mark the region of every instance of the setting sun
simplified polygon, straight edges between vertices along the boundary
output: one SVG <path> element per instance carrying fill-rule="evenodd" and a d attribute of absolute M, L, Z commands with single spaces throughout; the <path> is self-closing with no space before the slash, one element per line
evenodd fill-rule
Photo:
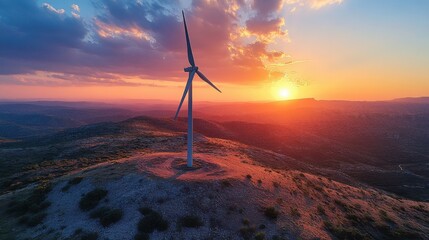
<path fill-rule="evenodd" d="M 280 88 L 278 92 L 278 98 L 284 100 L 289 98 L 291 94 L 290 95 L 290 90 L 286 88 Z"/>

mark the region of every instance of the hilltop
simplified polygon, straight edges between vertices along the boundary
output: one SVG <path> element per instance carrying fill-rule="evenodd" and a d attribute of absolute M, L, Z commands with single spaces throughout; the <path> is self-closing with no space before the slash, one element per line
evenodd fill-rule
<path fill-rule="evenodd" d="M 403 198 L 367 185 L 337 171 L 318 167 L 287 155 L 229 140 L 195 133 L 196 169 L 190 170 L 185 167 L 186 127 L 184 120 L 177 122 L 166 119 L 139 117 L 116 123 L 99 123 L 65 130 L 46 136 L 1 144 L 2 155 L 8 157 L 13 164 L 2 163 L 2 194 L 0 201 L 2 211 L 1 232 L 3 238 L 67 239 L 82 239 L 98 235 L 98 239 L 133 239 L 136 235 L 141 239 L 169 239 L 173 237 L 177 239 L 341 239 L 424 239 L 429 237 L 429 204 Z M 213 133 L 226 130 L 223 124 L 201 120 L 196 120 L 197 128 Z M 32 207 L 25 206 L 31 199 Z"/>

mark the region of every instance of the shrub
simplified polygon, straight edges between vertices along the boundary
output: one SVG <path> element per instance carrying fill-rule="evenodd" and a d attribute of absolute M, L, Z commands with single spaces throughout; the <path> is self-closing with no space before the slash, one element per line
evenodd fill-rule
<path fill-rule="evenodd" d="M 112 209 L 107 207 L 103 207 L 98 209 L 97 209 L 92 212 L 91 211 L 90 217 L 93 218 L 98 218 L 103 227 L 107 227 L 112 224 L 117 222 L 121 219 L 123 215 L 123 211 L 120 209 Z"/>
<path fill-rule="evenodd" d="M 393 223 L 394 221 L 390 218 L 386 212 L 387 211 L 381 210 L 380 209 L 379 214 L 382 220 L 384 220 L 384 221 Z"/>
<path fill-rule="evenodd" d="M 81 240 L 94 240 L 98 239 L 98 233 L 94 232 L 86 232 L 88 233 L 83 233 L 81 237 Z"/>
<path fill-rule="evenodd" d="M 245 239 L 250 239 L 252 237 L 256 230 L 254 226 L 245 226 L 241 228 L 240 227 L 240 232 L 241 236 Z"/>
<path fill-rule="evenodd" d="M 366 235 L 364 235 L 354 228 L 345 228 L 341 226 L 334 226 L 332 223 L 328 222 L 324 222 L 324 227 L 333 235 L 337 238 L 340 239 L 345 239 L 360 240 L 366 239 L 369 237 Z"/>
<path fill-rule="evenodd" d="M 43 221 L 47 215 L 44 210 L 49 207 L 51 203 L 45 200 L 47 196 L 51 189 L 51 185 L 47 182 L 42 182 L 36 187 L 28 197 L 23 200 L 13 200 L 9 202 L 7 212 L 21 218 L 19 220 L 19 224 L 24 224 L 30 227 L 36 226 L 43 222 Z"/>
<path fill-rule="evenodd" d="M 141 207 L 140 209 L 139 207 L 139 212 L 144 215 L 145 215 L 149 214 L 153 212 L 153 210 L 147 207 Z"/>
<path fill-rule="evenodd" d="M 192 215 L 188 215 L 183 217 L 179 220 L 179 222 L 182 227 L 191 228 L 197 228 L 204 225 L 200 217 Z"/>
<path fill-rule="evenodd" d="M 265 233 L 263 232 L 259 232 L 255 234 L 255 240 L 264 240 L 265 238 Z"/>
<path fill-rule="evenodd" d="M 46 217 L 48 215 L 44 212 L 40 212 L 33 215 L 26 215 L 20 218 L 19 221 L 20 224 L 24 224 L 30 227 L 33 227 L 38 225 L 41 224 Z"/>
<path fill-rule="evenodd" d="M 222 180 L 221 183 L 222 187 L 230 187 L 233 185 L 227 180 Z"/>
<path fill-rule="evenodd" d="M 367 213 L 366 213 L 363 218 L 364 218 L 364 219 L 367 223 L 370 222 L 374 222 L 374 220 L 372 216 Z"/>
<path fill-rule="evenodd" d="M 279 188 L 280 187 L 280 183 L 278 182 L 273 182 L 273 186 L 276 188 Z"/>
<path fill-rule="evenodd" d="M 150 238 L 148 233 L 142 233 L 140 232 L 135 235 L 134 240 L 149 240 Z"/>
<path fill-rule="evenodd" d="M 252 177 L 249 173 L 248 175 L 247 173 L 246 178 L 250 180 Z"/>
<path fill-rule="evenodd" d="M 163 231 L 167 230 L 169 226 L 168 222 L 164 219 L 160 213 L 151 210 L 151 212 L 146 214 L 139 222 L 138 225 L 138 230 L 144 233 L 152 233 L 154 230 Z"/>
<path fill-rule="evenodd" d="M 88 193 L 82 197 L 79 203 L 79 206 L 81 210 L 86 211 L 90 210 L 96 207 L 101 199 L 103 199 L 107 194 L 107 190 L 97 188 Z"/>
<path fill-rule="evenodd" d="M 250 223 L 249 219 L 246 218 L 242 220 L 242 224 L 245 225 L 249 225 Z"/>
<path fill-rule="evenodd" d="M 63 192 L 69 191 L 68 190 L 71 186 L 79 184 L 83 179 L 83 177 L 75 177 L 71 179 L 70 179 L 66 185 L 60 190 Z"/>
<path fill-rule="evenodd" d="M 318 213 L 321 215 L 326 215 L 326 213 L 324 209 L 321 205 L 318 205 L 317 208 Z"/>
<path fill-rule="evenodd" d="M 80 183 L 83 179 L 83 177 L 75 177 L 71 179 L 68 181 L 69 186 L 70 185 L 76 185 Z"/>
<path fill-rule="evenodd" d="M 401 229 L 398 229 L 394 231 L 389 235 L 391 235 L 393 239 L 421 239 L 421 237 L 419 233 L 415 232 L 413 232 Z"/>
<path fill-rule="evenodd" d="M 300 217 L 301 215 L 298 209 L 296 208 L 292 208 L 291 206 L 291 215 L 295 217 Z"/>
<path fill-rule="evenodd" d="M 264 211 L 265 216 L 268 218 L 273 220 L 278 218 L 279 212 L 273 207 L 267 207 Z"/>

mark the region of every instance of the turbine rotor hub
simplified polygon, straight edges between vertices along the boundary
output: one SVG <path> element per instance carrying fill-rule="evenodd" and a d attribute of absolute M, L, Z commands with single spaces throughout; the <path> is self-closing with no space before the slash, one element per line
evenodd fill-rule
<path fill-rule="evenodd" d="M 197 71 L 198 69 L 198 67 L 197 66 L 193 67 L 192 66 L 190 67 L 184 68 L 184 71 L 187 72 Z"/>

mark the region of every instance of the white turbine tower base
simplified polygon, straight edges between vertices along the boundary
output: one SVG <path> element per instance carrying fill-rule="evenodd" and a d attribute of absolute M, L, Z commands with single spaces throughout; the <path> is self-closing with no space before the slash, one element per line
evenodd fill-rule
<path fill-rule="evenodd" d="M 195 73 L 204 81 L 214 88 L 218 91 L 221 92 L 203 73 L 199 71 L 195 63 L 192 52 L 188 31 L 184 14 L 183 10 L 182 12 L 187 46 L 187 52 L 188 60 L 191 66 L 184 69 L 185 72 L 189 72 L 189 77 L 187 82 L 179 105 L 174 119 L 177 119 L 180 109 L 187 94 L 188 96 L 188 122 L 187 145 L 187 166 L 192 168 L 193 164 L 193 122 L 192 107 L 193 103 L 192 94 L 192 83 Z"/>

